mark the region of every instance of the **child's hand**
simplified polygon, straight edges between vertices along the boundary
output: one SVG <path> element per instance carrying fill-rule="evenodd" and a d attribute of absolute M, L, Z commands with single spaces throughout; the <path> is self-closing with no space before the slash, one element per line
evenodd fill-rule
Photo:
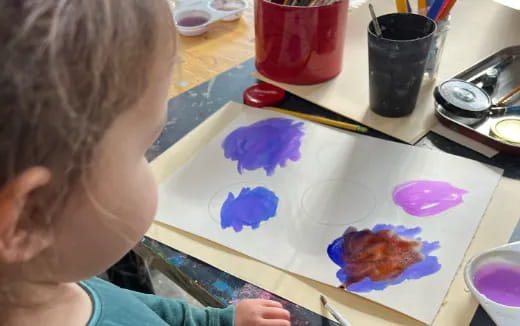
<path fill-rule="evenodd" d="M 235 318 L 235 326 L 290 326 L 290 315 L 289 311 L 285 310 L 279 302 L 269 300 L 257 299 L 248 299 L 239 302 L 236 307 Z"/>

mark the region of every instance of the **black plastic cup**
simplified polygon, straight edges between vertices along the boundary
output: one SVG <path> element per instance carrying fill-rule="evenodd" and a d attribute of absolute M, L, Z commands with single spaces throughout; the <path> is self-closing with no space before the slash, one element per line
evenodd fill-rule
<path fill-rule="evenodd" d="M 371 110 L 378 114 L 388 117 L 399 117 L 408 115 L 414 110 L 423 78 L 426 62 L 436 28 L 436 23 L 428 17 L 420 15 L 405 13 L 396 13 L 381 16 L 377 18 L 382 30 L 382 37 L 377 37 L 372 21 L 368 27 L 369 82 L 370 104 Z"/>

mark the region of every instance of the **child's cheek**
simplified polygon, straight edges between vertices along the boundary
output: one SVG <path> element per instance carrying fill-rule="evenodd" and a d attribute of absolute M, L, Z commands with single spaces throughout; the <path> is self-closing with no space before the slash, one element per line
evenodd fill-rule
<path fill-rule="evenodd" d="M 158 198 L 158 188 L 150 168 L 144 157 L 142 161 L 139 165 L 138 172 L 135 174 L 136 178 L 132 180 L 131 184 L 127 189 L 132 190 L 132 194 L 126 197 L 127 204 L 124 215 L 125 221 L 131 228 L 129 231 L 134 241 L 139 241 L 150 226 L 155 216 Z M 136 244 L 133 242 L 132 246 Z"/>

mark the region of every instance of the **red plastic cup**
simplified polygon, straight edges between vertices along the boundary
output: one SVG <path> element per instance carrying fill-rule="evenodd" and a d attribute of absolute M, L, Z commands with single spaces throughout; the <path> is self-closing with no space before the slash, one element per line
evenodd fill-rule
<path fill-rule="evenodd" d="M 349 0 L 342 0 L 329 5 L 310 7 L 286 6 L 262 0 L 255 0 L 256 67 L 258 72 L 267 77 L 276 81 L 293 84 L 314 84 L 331 79 L 341 73 Z"/>

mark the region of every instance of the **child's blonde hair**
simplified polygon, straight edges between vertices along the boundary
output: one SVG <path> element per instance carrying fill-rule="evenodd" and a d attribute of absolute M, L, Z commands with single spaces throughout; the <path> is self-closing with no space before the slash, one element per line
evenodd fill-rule
<path fill-rule="evenodd" d="M 148 79 L 159 41 L 160 25 L 171 19 L 166 0 L 0 0 L 0 189 L 21 172 L 30 167 L 43 165 L 52 171 L 52 183 L 35 195 L 46 204 L 45 216 L 50 217 L 49 203 L 56 203 L 54 209 L 61 205 L 91 159 L 93 149 L 116 116 L 133 105 L 149 83 Z"/>

